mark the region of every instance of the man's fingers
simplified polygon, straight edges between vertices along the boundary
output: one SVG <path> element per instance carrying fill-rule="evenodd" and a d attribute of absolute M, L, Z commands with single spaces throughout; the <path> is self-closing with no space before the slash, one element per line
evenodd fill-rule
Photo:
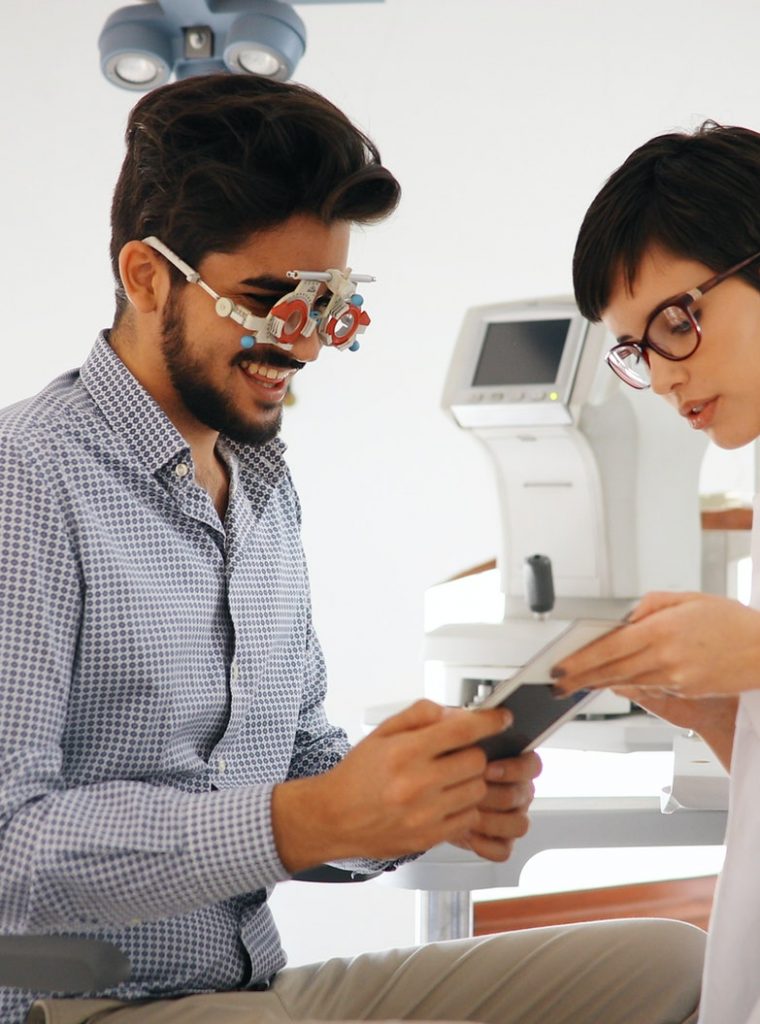
<path fill-rule="evenodd" d="M 432 763 L 432 772 L 431 779 L 436 785 L 446 788 L 471 779 L 478 779 L 484 782 L 484 774 L 487 762 L 485 752 L 477 746 L 471 746 L 436 757 Z"/>
<path fill-rule="evenodd" d="M 427 729 L 427 751 L 432 757 L 476 744 L 479 740 L 504 730 L 512 721 L 512 713 L 502 708 L 469 710 L 458 708 L 447 708 L 427 700 L 421 700 L 379 724 L 372 734 L 380 737 Z"/>
<path fill-rule="evenodd" d="M 510 839 L 504 840 L 486 836 L 475 833 L 470 833 L 464 842 L 467 847 L 479 856 L 485 859 L 496 862 L 505 862 L 511 854 L 514 846 L 514 840 Z"/>
<path fill-rule="evenodd" d="M 436 756 L 476 744 L 479 740 L 502 731 L 512 722 L 513 717 L 509 711 L 500 708 L 471 710 L 461 709 L 447 709 L 448 713 L 444 717 L 428 735 L 430 752 Z"/>
<path fill-rule="evenodd" d="M 477 811 L 479 806 L 486 796 L 486 786 L 482 779 L 470 779 L 449 787 L 443 791 L 439 799 L 440 805 L 439 814 L 448 818 L 470 809 Z"/>
<path fill-rule="evenodd" d="M 374 734 L 378 736 L 389 736 L 394 734 L 422 728 L 435 724 L 443 719 L 446 709 L 430 700 L 418 700 L 410 706 L 386 719 L 375 728 Z"/>
<path fill-rule="evenodd" d="M 491 761 L 486 770 L 486 781 L 497 783 L 509 783 L 529 781 L 538 777 L 542 770 L 542 764 L 539 756 L 534 750 L 515 757 Z"/>
<path fill-rule="evenodd" d="M 488 812 L 509 812 L 521 808 L 526 808 L 532 801 L 535 795 L 535 789 L 532 782 L 526 782 L 504 785 L 489 785 L 486 795 L 479 805 L 480 810 Z"/>
<path fill-rule="evenodd" d="M 526 809 L 517 809 L 508 813 L 500 812 L 485 812 L 481 811 L 478 823 L 473 831 L 481 835 L 497 839 L 517 839 L 526 834 L 529 828 L 529 817 Z"/>

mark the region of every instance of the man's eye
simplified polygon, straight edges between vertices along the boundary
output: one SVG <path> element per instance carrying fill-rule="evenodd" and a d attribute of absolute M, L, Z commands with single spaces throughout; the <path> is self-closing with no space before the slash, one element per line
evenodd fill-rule
<path fill-rule="evenodd" d="M 277 302 L 281 296 L 273 295 L 258 295 L 248 294 L 241 297 L 241 302 L 253 312 L 262 315 L 266 315 Z"/>

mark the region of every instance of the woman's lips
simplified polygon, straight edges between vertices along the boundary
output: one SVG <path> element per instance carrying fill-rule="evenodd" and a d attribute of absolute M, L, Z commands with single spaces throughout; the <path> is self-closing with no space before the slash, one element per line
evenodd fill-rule
<path fill-rule="evenodd" d="M 718 398 L 717 397 L 706 400 L 697 402 L 686 403 L 682 406 L 681 413 L 688 421 L 691 427 L 695 430 L 703 430 L 711 425 L 715 417 Z"/>

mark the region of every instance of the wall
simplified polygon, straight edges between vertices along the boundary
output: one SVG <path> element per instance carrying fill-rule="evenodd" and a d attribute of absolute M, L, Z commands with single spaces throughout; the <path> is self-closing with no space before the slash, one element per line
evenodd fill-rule
<path fill-rule="evenodd" d="M 608 173 L 638 144 L 657 132 L 696 125 L 705 117 L 760 128 L 755 32 L 760 32 L 760 11 L 754 1 L 640 0 L 635 4 L 595 0 L 389 0 L 385 4 L 301 7 L 311 38 L 297 78 L 330 96 L 377 139 L 385 160 L 404 184 L 404 204 L 390 223 L 356 234 L 353 266 L 378 275 L 366 298 L 375 323 L 360 354 L 329 354 L 299 379 L 284 431 L 305 510 L 304 537 L 310 558 L 317 621 L 332 673 L 331 713 L 357 737 L 362 707 L 419 695 L 423 590 L 429 585 L 495 554 L 497 521 L 490 474 L 475 444 L 451 425 L 438 407 L 441 387 L 462 312 L 474 303 L 569 291 L 573 241 L 584 209 Z M 100 76 L 95 38 L 117 0 L 39 1 L 13 5 L 14 17 L 30 17 L 33 28 L 13 34 L 15 48 L 0 64 L 0 116 L 3 127 L 3 159 L 0 171 L 2 358 L 0 405 L 35 391 L 56 373 L 83 361 L 96 332 L 111 316 L 107 210 L 121 156 L 123 124 L 134 97 L 110 87 Z M 366 887 L 336 896 L 330 927 L 314 938 L 299 923 L 332 895 L 292 896 L 293 885 L 276 898 L 297 961 L 327 952 L 407 941 L 411 938 L 411 895 L 400 893 L 390 909 L 389 890 Z"/>

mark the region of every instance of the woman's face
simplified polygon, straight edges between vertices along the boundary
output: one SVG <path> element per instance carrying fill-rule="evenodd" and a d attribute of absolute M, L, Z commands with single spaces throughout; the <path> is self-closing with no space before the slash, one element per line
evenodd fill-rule
<path fill-rule="evenodd" d="M 760 436 L 760 292 L 740 277 L 729 277 L 692 305 L 702 330 L 702 340 L 697 350 L 688 358 L 679 362 L 667 360 L 650 349 L 646 350 L 650 365 L 652 388 L 679 412 L 694 430 L 703 430 L 716 445 L 728 449 L 740 447 Z M 677 257 L 657 247 L 646 252 L 639 266 L 632 289 L 627 288 L 622 272 L 618 274 L 601 320 L 619 341 L 641 339 L 651 312 L 664 300 L 694 288 L 711 277 L 716 271 L 699 262 Z"/>

